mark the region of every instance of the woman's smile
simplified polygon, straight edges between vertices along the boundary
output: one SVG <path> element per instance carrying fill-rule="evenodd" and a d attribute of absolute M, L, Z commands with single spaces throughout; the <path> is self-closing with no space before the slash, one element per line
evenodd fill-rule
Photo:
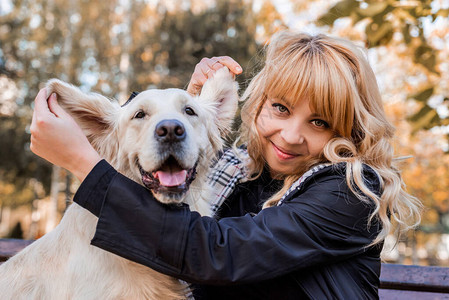
<path fill-rule="evenodd" d="M 279 159 L 280 160 L 288 160 L 293 159 L 301 155 L 299 154 L 297 154 L 290 151 L 287 151 L 281 148 L 275 144 L 271 141 L 271 144 L 274 150 L 274 151 Z"/>

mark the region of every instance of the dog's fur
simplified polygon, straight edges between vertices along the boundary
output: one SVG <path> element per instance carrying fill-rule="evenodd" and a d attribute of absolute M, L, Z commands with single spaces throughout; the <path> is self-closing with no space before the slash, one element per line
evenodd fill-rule
<path fill-rule="evenodd" d="M 94 93 L 85 93 L 76 87 L 57 80 L 52 80 L 47 83 L 48 95 L 54 91 L 58 96 L 58 101 L 77 121 L 96 150 L 121 173 L 150 188 L 157 199 L 163 203 L 183 202 L 188 203 L 192 209 L 204 215 L 210 215 L 208 200 L 209 189 L 206 182 L 208 169 L 215 153 L 221 149 L 223 142 L 220 136 L 230 126 L 237 108 L 237 84 L 226 68 L 221 68 L 204 86 L 200 96 L 192 97 L 181 89 L 149 90 L 142 92 L 122 107 L 116 102 Z M 0 266 L 0 299 L 180 299 L 185 297 L 186 286 L 175 279 L 90 245 L 96 226 L 97 218 L 74 202 L 68 209 L 60 223 L 54 230 L 42 237 Z M 185 137 L 164 140 L 164 131 L 155 133 L 163 120 L 175 121 L 184 127 Z M 159 184 L 155 170 L 163 168 L 166 173 L 187 174 L 187 182 L 179 185 L 165 187 Z M 163 164 L 168 160 L 172 165 Z"/>

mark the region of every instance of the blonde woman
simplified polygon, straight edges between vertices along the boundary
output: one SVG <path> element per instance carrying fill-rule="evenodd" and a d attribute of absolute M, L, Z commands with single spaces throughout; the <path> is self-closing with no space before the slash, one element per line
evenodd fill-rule
<path fill-rule="evenodd" d="M 100 158 L 83 137 L 60 143 L 77 126 L 73 122 L 49 114 L 58 106 L 54 98 L 49 102 L 49 110 L 35 111 L 35 118 L 48 118 L 47 126 L 41 128 L 38 121 L 33 127 L 32 151 L 70 170 L 83 181 L 74 200 L 100 218 L 92 244 L 193 284 L 195 299 L 378 299 L 380 268 L 380 254 L 383 242 L 395 222 L 399 230 L 408 229 L 419 221 L 420 202 L 406 193 L 398 171 L 394 166 L 394 156 L 391 141 L 394 130 L 386 118 L 376 80 L 362 50 L 347 41 L 322 35 L 315 36 L 285 31 L 275 35 L 267 47 L 264 67 L 253 79 L 243 96 L 245 103 L 241 113 L 242 122 L 239 146 L 224 152 L 209 179 L 217 192 L 214 202 L 216 218 L 202 217 L 184 207 L 168 207 L 156 202 L 149 191 L 119 174 Z M 195 94 L 210 75 L 223 65 L 239 74 L 238 64 L 229 57 L 202 59 L 195 69 L 188 91 Z M 132 210 L 142 202 L 149 208 L 144 211 Z M 45 102 L 45 95 L 39 94 L 35 102 Z M 88 196 L 93 189 L 96 197 Z"/>

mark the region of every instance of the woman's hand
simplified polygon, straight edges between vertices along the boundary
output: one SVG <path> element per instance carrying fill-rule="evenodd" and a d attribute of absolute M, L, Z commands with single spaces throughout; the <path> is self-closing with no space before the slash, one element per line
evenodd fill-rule
<path fill-rule="evenodd" d="M 187 92 L 193 96 L 199 94 L 204 84 L 208 78 L 212 75 L 219 69 L 225 66 L 235 75 L 242 74 L 242 68 L 235 60 L 228 56 L 221 56 L 219 57 L 207 58 L 203 58 L 195 67 L 194 72 L 191 77 L 189 84 L 187 88 Z"/>
<path fill-rule="evenodd" d="M 99 155 L 91 145 L 84 134 L 81 129 L 75 121 L 57 102 L 56 94 L 52 94 L 47 101 L 47 93 L 46 89 L 41 89 L 35 99 L 35 104 L 32 121 L 30 129 L 31 133 L 31 141 L 30 148 L 32 152 L 54 164 L 71 171 L 81 182 L 92 169 L 101 159 Z"/>

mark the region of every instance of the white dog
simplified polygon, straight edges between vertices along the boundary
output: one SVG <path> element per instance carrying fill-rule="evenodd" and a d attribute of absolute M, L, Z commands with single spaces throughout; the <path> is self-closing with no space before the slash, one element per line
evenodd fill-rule
<path fill-rule="evenodd" d="M 86 94 L 76 87 L 57 80 L 50 80 L 47 86 L 49 96 L 52 92 L 57 93 L 59 103 L 73 116 L 97 151 L 120 172 L 150 189 L 158 200 L 165 203 L 184 202 L 203 215 L 209 215 L 209 189 L 206 182 L 207 173 L 214 154 L 222 148 L 223 141 L 220 137 L 230 126 L 237 108 L 238 86 L 226 68 L 222 68 L 206 82 L 200 96 L 192 97 L 185 91 L 179 89 L 149 90 L 142 92 L 123 106 L 98 94 Z M 68 209 L 59 225 L 52 231 L 36 241 L 0 266 L 0 299 L 56 299 L 181 299 L 185 297 L 186 286 L 175 279 L 90 245 L 96 226 L 97 218 L 74 202 Z"/>

